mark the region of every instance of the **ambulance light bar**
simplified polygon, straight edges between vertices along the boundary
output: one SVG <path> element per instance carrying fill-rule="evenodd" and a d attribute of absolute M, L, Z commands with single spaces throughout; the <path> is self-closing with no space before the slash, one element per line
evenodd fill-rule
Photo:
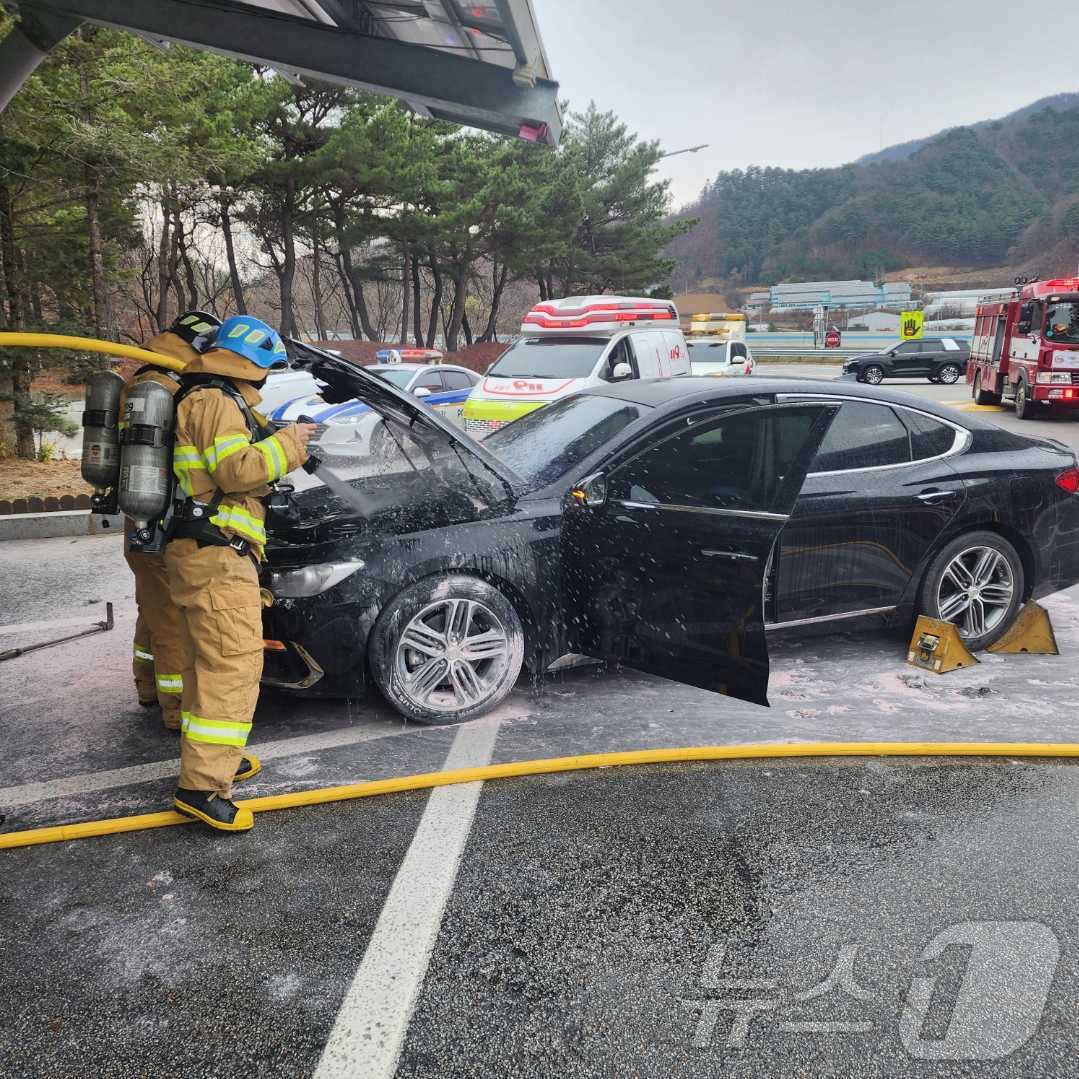
<path fill-rule="evenodd" d="M 555 303 L 539 303 L 523 318 L 522 331 L 526 332 L 531 327 L 549 330 L 598 329 L 605 324 L 614 328 L 626 324 L 648 322 L 676 322 L 678 316 L 674 305 L 668 302 L 659 302 L 644 300 L 622 300 L 605 302 L 584 303 L 577 306 L 560 306 Z"/>

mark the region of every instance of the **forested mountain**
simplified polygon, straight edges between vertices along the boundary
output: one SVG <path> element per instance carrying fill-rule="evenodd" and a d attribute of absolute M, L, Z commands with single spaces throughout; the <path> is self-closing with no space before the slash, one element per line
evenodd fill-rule
<path fill-rule="evenodd" d="M 871 276 L 903 266 L 926 264 L 975 267 L 1036 262 L 1046 273 L 1073 266 L 1079 243 L 1079 95 L 1061 95 L 998 120 L 947 131 L 906 152 L 913 143 L 891 149 L 902 158 L 877 155 L 875 160 L 826 169 L 792 170 L 756 166 L 719 174 L 698 201 L 675 217 L 700 219 L 693 231 L 673 241 L 669 253 L 679 261 L 674 280 L 689 284 L 719 277 L 750 283 L 791 278 Z"/>

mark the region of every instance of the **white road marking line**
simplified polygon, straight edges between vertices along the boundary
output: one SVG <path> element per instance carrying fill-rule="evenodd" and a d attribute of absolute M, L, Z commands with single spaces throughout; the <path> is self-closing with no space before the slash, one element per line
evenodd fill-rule
<path fill-rule="evenodd" d="M 386 901 L 360 965 L 340 1009 L 313 1079 L 390 1079 L 396 1072 L 399 1056 L 457 874 L 482 788 L 481 782 L 434 789 Z M 500 721 L 488 721 L 460 728 L 444 764 L 446 770 L 483 766 L 490 762 Z"/>
<path fill-rule="evenodd" d="M 0 636 L 72 627 L 94 629 L 97 623 L 104 620 L 104 608 L 101 619 L 95 619 L 89 615 L 81 618 L 72 618 L 4 625 L 0 626 Z"/>
<path fill-rule="evenodd" d="M 46 799 L 76 795 L 175 776 L 179 767 L 179 747 L 177 738 L 177 755 L 167 760 L 52 780 L 0 788 L 0 805 L 6 808 L 38 802 Z M 400 729 L 380 722 L 378 726 L 345 729 L 254 744 L 249 748 L 263 760 L 271 760 L 388 737 L 402 733 Z"/>
<path fill-rule="evenodd" d="M 179 767 L 179 745 L 176 741 L 176 756 L 162 761 L 0 788 L 0 807 L 15 807 L 55 798 L 71 796 L 151 781 L 176 775 Z M 414 727 L 407 731 L 391 719 L 378 716 L 366 726 L 354 727 L 251 744 L 249 748 L 263 760 L 280 759 L 394 736 L 415 735 L 440 729 L 435 726 Z M 489 713 L 487 720 L 509 721 L 528 717 L 529 713 L 511 701 Z"/>

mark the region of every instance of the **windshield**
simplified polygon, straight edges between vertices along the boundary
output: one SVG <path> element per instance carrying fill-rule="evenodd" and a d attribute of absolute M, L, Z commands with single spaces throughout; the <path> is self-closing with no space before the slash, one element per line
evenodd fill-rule
<path fill-rule="evenodd" d="M 1044 335 L 1047 341 L 1066 344 L 1079 344 L 1079 303 L 1073 302 L 1062 302 L 1050 305 L 1045 325 Z"/>
<path fill-rule="evenodd" d="M 576 395 L 534 411 L 488 436 L 483 445 L 525 479 L 531 490 L 554 483 L 625 428 L 650 410 L 650 406 L 594 395 Z"/>
<path fill-rule="evenodd" d="M 373 374 L 392 384 L 401 388 L 407 388 L 415 375 L 415 371 L 411 369 L 403 369 L 395 367 L 369 367 L 368 371 Z"/>
<path fill-rule="evenodd" d="M 603 339 L 575 338 L 544 338 L 540 339 L 524 339 L 517 342 L 495 363 L 488 373 L 491 377 L 527 377 L 556 379 L 583 378 L 591 374 L 609 342 Z"/>

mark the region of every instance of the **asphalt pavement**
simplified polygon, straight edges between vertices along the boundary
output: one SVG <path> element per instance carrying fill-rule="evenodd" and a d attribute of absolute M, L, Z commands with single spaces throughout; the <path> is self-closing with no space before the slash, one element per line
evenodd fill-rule
<path fill-rule="evenodd" d="M 861 759 L 654 765 L 489 782 L 262 814 L 248 836 L 214 836 L 193 825 L 0 852 L 0 1077 L 402 1076 L 1074 1076 L 1077 1055 L 1074 821 L 1079 773 L 1068 761 Z M 1048 598 L 1062 656 L 982 656 L 979 666 L 937 678 L 906 667 L 903 634 L 862 627 L 838 635 L 774 636 L 769 710 L 628 671 L 580 667 L 552 677 L 541 696 L 523 683 L 492 716 L 460 728 L 409 725 L 377 701 L 317 702 L 267 695 L 260 704 L 252 745 L 266 766 L 239 794 L 269 794 L 449 768 L 599 751 L 757 742 L 859 740 L 1077 741 L 1079 588 Z M 0 808 L 8 830 L 165 809 L 174 783 L 176 740 L 134 702 L 129 671 L 134 612 L 131 583 L 115 537 L 0 544 L 0 649 L 60 637 L 102 618 L 105 600 L 115 602 L 118 628 L 0 664 Z M 903 386 L 964 408 L 963 387 Z M 1073 422 L 1050 421 L 1055 436 L 1075 446 Z M 1026 432 L 1010 413 L 989 419 Z"/>

